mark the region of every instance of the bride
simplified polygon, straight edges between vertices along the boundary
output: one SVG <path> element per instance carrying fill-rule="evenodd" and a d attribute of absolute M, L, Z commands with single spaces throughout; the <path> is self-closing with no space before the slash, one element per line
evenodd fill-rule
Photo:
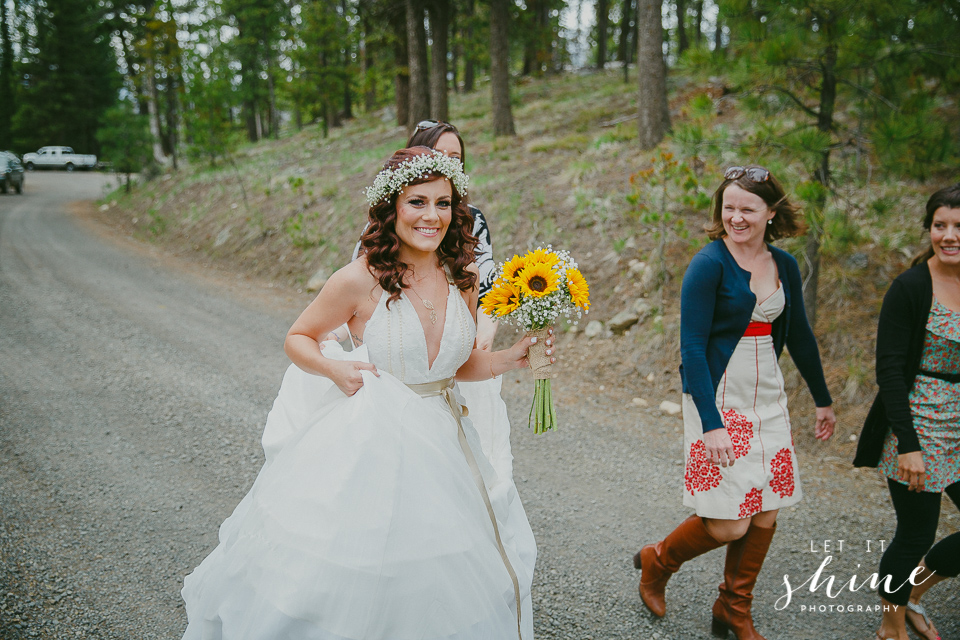
<path fill-rule="evenodd" d="M 189 620 L 184 640 L 349 640 L 533 639 L 530 591 L 537 546 L 512 479 L 499 477 L 482 454 L 478 439 L 453 380 L 486 379 L 527 365 L 527 349 L 535 339 L 525 337 L 507 350 L 492 352 L 475 349 L 477 281 L 471 219 L 465 205 L 467 179 L 459 162 L 422 146 L 396 151 L 368 191 L 370 227 L 363 237 L 365 255 L 334 274 L 288 332 L 284 350 L 299 368 L 316 376 L 309 385 L 284 385 L 267 422 L 272 441 L 264 443 L 266 462 L 249 492 L 220 529 L 220 544 L 185 580 L 182 592 Z M 356 349 L 346 353 L 334 343 L 318 344 L 318 338 L 346 322 Z"/>

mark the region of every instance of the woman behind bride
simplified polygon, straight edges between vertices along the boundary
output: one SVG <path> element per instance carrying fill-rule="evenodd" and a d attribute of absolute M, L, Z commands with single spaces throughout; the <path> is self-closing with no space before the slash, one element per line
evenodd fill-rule
<path fill-rule="evenodd" d="M 189 620 L 184 640 L 364 640 L 533 638 L 530 590 L 537 547 L 513 484 L 501 482 L 483 456 L 453 380 L 483 380 L 526 365 L 530 337 L 494 353 L 475 349 L 477 281 L 471 219 L 465 203 L 467 180 L 458 161 L 421 146 L 395 152 L 368 191 L 370 227 L 362 238 L 366 254 L 334 274 L 288 332 L 284 350 L 298 367 L 328 382 L 310 387 L 322 397 L 302 399 L 310 416 L 271 453 L 248 494 L 220 529 L 220 544 L 184 582 L 183 595 Z M 348 353 L 330 346 L 322 349 L 317 339 L 346 322 L 357 349 Z"/>

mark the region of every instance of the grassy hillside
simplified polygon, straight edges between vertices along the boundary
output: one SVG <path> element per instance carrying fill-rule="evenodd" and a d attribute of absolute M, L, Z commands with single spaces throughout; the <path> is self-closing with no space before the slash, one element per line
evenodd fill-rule
<path fill-rule="evenodd" d="M 517 138 L 492 138 L 488 91 L 451 96 L 451 119 L 465 135 L 472 200 L 490 220 L 498 261 L 543 242 L 571 249 L 590 282 L 593 307 L 587 319 L 605 321 L 643 300 L 652 309 L 647 317 L 621 337 L 607 333 L 591 340 L 571 330 L 563 352 L 563 369 L 577 372 L 576 392 L 614 394 L 623 399 L 626 411 L 655 410 L 662 399 L 679 401 L 678 289 L 686 263 L 706 237 L 700 230 L 710 214 L 705 204 L 726 165 L 760 160 L 773 169 L 791 191 L 805 178 L 801 165 L 772 151 L 760 157 L 743 157 L 741 150 L 761 126 L 782 118 L 726 91 L 723 79 L 676 75 L 671 78 L 671 108 L 679 139 L 661 145 L 680 165 L 664 170 L 665 156 L 639 152 L 635 144 L 635 83 L 623 84 L 621 72 L 568 75 L 529 81 L 514 88 Z M 146 183 L 129 196 L 113 194 L 105 216 L 139 238 L 301 291 L 318 270 L 329 273 L 346 263 L 366 216 L 363 192 L 386 157 L 405 144 L 405 134 L 387 111 L 360 117 L 323 139 L 316 127 L 239 150 L 232 165 L 189 167 Z M 935 187 L 879 178 L 867 159 L 852 152 L 838 152 L 839 187 L 827 217 L 820 286 L 820 310 L 816 328 L 841 424 L 834 454 L 847 456 L 873 391 L 873 338 L 880 301 L 888 284 L 923 242 L 919 224 L 924 200 Z M 812 405 L 788 357 L 781 361 L 792 392 L 796 422 L 812 424 Z M 802 238 L 779 243 L 799 257 Z M 656 275 L 660 254 L 668 274 L 660 287 Z M 651 168 L 668 186 L 649 185 Z M 501 331 L 501 343 L 511 338 L 510 331 Z M 669 210 L 669 221 L 656 214 Z"/>

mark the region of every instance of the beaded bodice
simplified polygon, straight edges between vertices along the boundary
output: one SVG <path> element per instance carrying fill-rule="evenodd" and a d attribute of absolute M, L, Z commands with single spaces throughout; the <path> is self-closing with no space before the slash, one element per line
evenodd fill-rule
<path fill-rule="evenodd" d="M 471 354 L 476 336 L 476 326 L 459 290 L 452 284 L 448 286 L 446 313 L 439 351 L 433 363 L 429 364 L 425 334 L 413 303 L 403 292 L 399 299 L 387 306 L 388 294 L 382 293 L 376 308 L 366 325 L 364 333 L 364 343 L 368 349 L 370 360 L 379 369 L 390 373 L 405 383 L 414 384 L 437 381 L 454 376 L 456 372 Z"/>

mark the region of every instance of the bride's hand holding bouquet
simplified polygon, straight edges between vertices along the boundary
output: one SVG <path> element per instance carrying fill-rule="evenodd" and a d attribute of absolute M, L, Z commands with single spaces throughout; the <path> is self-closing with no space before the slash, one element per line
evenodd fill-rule
<path fill-rule="evenodd" d="M 551 387 L 550 358 L 545 352 L 549 328 L 559 316 L 581 318 L 589 309 L 589 288 L 575 261 L 566 250 L 554 250 L 549 245 L 521 255 L 516 255 L 501 266 L 492 288 L 483 299 L 481 308 L 487 315 L 519 327 L 537 339 L 528 352 L 529 365 L 536 379 L 534 397 L 528 422 L 538 434 L 556 428 L 557 422 Z"/>

